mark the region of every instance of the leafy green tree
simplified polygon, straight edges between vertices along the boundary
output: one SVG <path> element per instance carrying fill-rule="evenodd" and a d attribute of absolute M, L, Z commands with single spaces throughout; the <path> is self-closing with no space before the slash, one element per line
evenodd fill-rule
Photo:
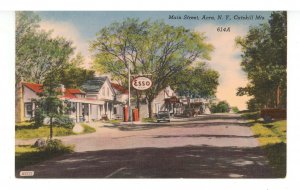
<path fill-rule="evenodd" d="M 16 77 L 16 83 L 18 83 L 23 78 L 28 79 L 26 78 L 30 78 L 29 73 L 24 67 L 29 66 L 32 59 L 30 55 L 29 51 L 32 51 L 28 48 L 27 44 L 31 43 L 32 39 L 35 35 L 39 26 L 39 24 L 40 18 L 32 12 L 16 12 L 16 33 L 15 31 L 16 39 L 16 67 L 15 71 Z"/>
<path fill-rule="evenodd" d="M 62 84 L 67 88 L 78 88 L 83 85 L 83 83 L 90 79 L 91 79 L 94 77 L 95 71 L 91 70 L 88 70 L 80 67 L 83 63 L 83 58 L 81 54 L 77 54 L 73 59 L 72 58 L 69 64 L 68 64 L 62 69 L 60 73 L 61 83 Z"/>
<path fill-rule="evenodd" d="M 259 110 L 261 106 L 260 105 L 255 98 L 251 98 L 251 99 L 247 101 L 247 106 L 248 110 L 252 112 L 257 111 Z"/>
<path fill-rule="evenodd" d="M 148 107 L 149 117 L 152 118 L 152 102 L 159 92 L 168 86 L 171 78 L 178 73 L 197 60 L 204 59 L 209 59 L 209 52 L 213 49 L 211 45 L 205 43 L 205 37 L 201 34 L 190 31 L 183 27 L 174 27 L 158 21 L 152 22 L 148 20 L 141 22 L 137 19 L 127 19 L 122 22 L 113 23 L 109 26 L 104 28 L 97 34 L 97 38 L 91 44 L 91 49 L 94 53 L 95 57 L 94 62 L 96 68 L 100 71 L 111 74 L 116 80 L 120 80 L 122 84 L 126 85 L 128 73 L 140 75 L 149 74 L 153 83 L 152 87 L 144 92 L 148 103 Z"/>
<path fill-rule="evenodd" d="M 239 111 L 238 107 L 235 106 L 231 108 L 234 113 L 238 113 Z"/>
<path fill-rule="evenodd" d="M 39 29 L 38 23 L 40 19 L 37 15 L 31 12 L 17 12 L 16 15 L 16 82 L 18 82 L 22 79 L 28 81 L 39 83 L 42 83 L 45 78 L 52 70 L 52 67 L 56 69 L 61 68 L 67 64 L 74 50 L 72 46 L 72 42 L 68 41 L 61 37 L 53 38 L 50 37 L 51 32 L 46 32 Z"/>
<path fill-rule="evenodd" d="M 37 111 L 39 114 L 35 116 L 39 118 L 42 113 L 44 117 L 41 118 L 49 118 L 50 134 L 50 139 L 52 139 L 53 135 L 53 125 L 55 118 L 60 118 L 62 114 L 63 116 L 63 102 L 57 97 L 62 94 L 61 90 L 59 90 L 60 86 L 59 83 L 59 79 L 55 76 L 55 72 L 52 72 L 52 73 L 48 75 L 43 84 L 43 91 L 40 95 L 40 99 L 36 100 L 37 104 Z M 35 120 L 38 121 L 38 119 Z"/>
<path fill-rule="evenodd" d="M 210 109 L 212 113 L 225 113 L 229 112 L 230 106 L 226 101 L 221 101 L 217 104 L 211 104 L 211 105 Z"/>
<path fill-rule="evenodd" d="M 251 27 L 248 33 L 244 38 L 240 37 L 236 39 L 236 43 L 242 48 L 242 60 L 241 64 L 242 68 L 247 74 L 250 83 L 245 87 L 238 88 L 237 95 L 242 96 L 244 95 L 253 96 L 255 104 L 260 106 L 261 108 L 266 107 L 286 107 L 286 61 L 286 39 L 287 33 L 286 12 L 273 12 L 269 21 L 269 23 L 263 24 L 257 27 Z"/>
<path fill-rule="evenodd" d="M 31 82 L 42 83 L 49 73 L 51 73 L 53 69 L 59 70 L 69 65 L 70 61 L 72 66 L 73 63 L 79 60 L 78 56 L 73 59 L 74 61 L 70 60 L 71 56 L 73 53 L 74 49 L 72 46 L 72 42 L 68 41 L 61 37 L 53 38 L 50 36 L 52 32 L 48 32 L 41 30 L 39 26 L 40 18 L 38 15 L 32 12 L 26 12 L 16 12 L 16 80 L 16 84 L 22 80 Z"/>
<path fill-rule="evenodd" d="M 194 67 L 189 67 L 183 70 L 177 74 L 172 78 L 171 85 L 179 95 L 189 97 L 199 97 L 208 99 L 215 96 L 219 83 L 218 81 L 219 77 L 219 73 L 217 71 L 207 68 L 205 64 L 201 63 Z"/>

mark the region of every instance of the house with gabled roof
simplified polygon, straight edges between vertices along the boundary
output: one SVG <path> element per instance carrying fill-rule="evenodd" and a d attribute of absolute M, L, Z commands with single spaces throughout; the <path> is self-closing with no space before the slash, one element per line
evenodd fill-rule
<path fill-rule="evenodd" d="M 92 79 L 88 80 L 83 84 L 81 88 L 86 92 L 86 96 L 87 98 L 103 102 L 103 104 L 99 105 L 91 105 L 90 115 L 93 120 L 102 119 L 110 119 L 115 118 L 116 112 L 114 108 L 119 102 L 117 102 L 116 98 L 116 94 L 112 86 L 108 77 L 104 76 L 105 77 L 95 77 Z"/>
<path fill-rule="evenodd" d="M 17 96 L 20 97 L 17 101 L 16 112 L 18 112 L 18 117 L 16 117 L 16 122 L 21 122 L 26 120 L 30 120 L 34 117 L 35 113 L 36 106 L 34 100 L 38 100 L 40 98 L 39 94 L 43 92 L 43 86 L 40 84 L 28 82 L 21 82 L 18 86 L 18 92 Z M 73 107 L 77 107 L 74 105 L 81 102 L 86 102 L 91 101 L 85 98 L 85 92 L 79 89 L 71 89 L 67 88 L 66 90 L 62 84 L 59 90 L 61 91 L 62 95 L 59 96 L 60 99 L 65 101 L 66 102 L 70 102 Z M 81 110 L 76 110 L 72 109 L 75 111 L 68 113 L 71 117 L 74 116 L 74 120 L 76 121 L 76 113 L 74 112 L 78 112 L 77 115 L 78 116 L 77 120 L 78 122 L 80 120 L 79 115 L 79 111 Z M 79 106 L 78 109 L 80 109 Z"/>
<path fill-rule="evenodd" d="M 65 88 L 62 84 L 60 90 L 63 94 L 58 97 L 66 103 L 71 108 L 65 113 L 76 122 L 93 121 L 97 120 L 106 119 L 123 118 L 123 108 L 128 98 L 128 91 L 121 86 L 116 84 L 111 84 L 111 83 L 108 77 L 95 77 L 94 79 L 88 80 L 82 85 L 81 89 L 77 89 Z M 43 92 L 43 86 L 39 84 L 27 82 L 21 82 L 18 86 L 17 94 L 16 107 L 16 122 L 20 122 L 33 119 L 35 112 L 36 105 L 34 100 L 38 100 L 40 98 L 38 94 Z"/>

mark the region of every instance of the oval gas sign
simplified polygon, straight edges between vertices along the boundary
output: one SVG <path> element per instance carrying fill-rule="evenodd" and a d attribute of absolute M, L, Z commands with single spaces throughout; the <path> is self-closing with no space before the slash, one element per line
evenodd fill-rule
<path fill-rule="evenodd" d="M 151 79 L 148 78 L 143 76 L 139 76 L 139 77 L 134 78 L 132 82 L 132 85 L 135 89 L 140 90 L 144 90 L 148 89 L 152 86 L 152 82 Z"/>

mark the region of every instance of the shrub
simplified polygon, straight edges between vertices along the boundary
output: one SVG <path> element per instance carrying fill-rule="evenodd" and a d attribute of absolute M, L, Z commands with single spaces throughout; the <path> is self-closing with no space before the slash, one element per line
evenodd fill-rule
<path fill-rule="evenodd" d="M 234 113 L 238 113 L 239 111 L 238 107 L 232 107 L 232 110 Z"/>
<path fill-rule="evenodd" d="M 63 127 L 65 128 L 72 129 L 75 125 L 72 119 L 67 116 L 60 116 L 54 119 L 56 120 L 53 123 L 54 125 Z"/>
<path fill-rule="evenodd" d="M 82 124 L 80 125 L 84 128 L 83 133 L 91 133 L 96 132 L 96 129 L 92 127 L 88 126 L 90 125 L 84 124 Z"/>
<path fill-rule="evenodd" d="M 44 118 L 45 120 L 45 115 L 43 113 L 41 109 L 36 109 L 35 111 L 34 122 L 33 126 L 36 128 L 38 128 L 42 126 L 43 124 Z"/>
<path fill-rule="evenodd" d="M 48 153 L 69 153 L 73 152 L 73 147 L 71 146 L 65 146 L 62 142 L 61 140 L 57 139 L 53 139 L 51 140 L 47 140 L 46 145 L 47 146 L 42 147 L 41 150 Z"/>
<path fill-rule="evenodd" d="M 257 121 L 260 117 L 260 113 L 258 112 L 248 112 L 250 113 L 245 113 L 241 115 L 242 118 L 250 120 L 254 120 Z"/>
<path fill-rule="evenodd" d="M 210 109 L 211 112 L 214 113 L 225 113 L 229 112 L 229 108 L 230 108 L 229 104 L 225 101 L 221 101 L 217 104 L 211 104 Z"/>

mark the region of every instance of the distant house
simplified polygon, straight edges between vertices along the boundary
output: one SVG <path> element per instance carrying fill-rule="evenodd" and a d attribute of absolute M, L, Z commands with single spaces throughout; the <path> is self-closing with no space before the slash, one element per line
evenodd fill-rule
<path fill-rule="evenodd" d="M 16 105 L 16 122 L 21 122 L 32 119 L 35 115 L 35 111 L 36 107 L 34 99 L 35 100 L 41 99 L 40 98 L 39 94 L 43 92 L 43 86 L 40 84 L 25 82 L 21 82 L 18 86 L 17 98 Z M 58 97 L 66 103 L 69 103 L 72 109 L 67 114 L 77 122 L 82 121 L 86 119 L 88 120 L 91 118 L 84 118 L 84 112 L 88 107 L 88 105 L 93 104 L 100 104 L 103 102 L 98 102 L 85 98 L 85 92 L 79 89 L 66 89 L 62 84 L 59 90 L 63 94 Z"/>
<path fill-rule="evenodd" d="M 124 108 L 125 106 L 128 102 L 128 98 L 129 94 L 128 90 L 124 88 L 124 87 L 120 85 L 115 83 L 111 83 L 111 85 L 113 88 L 116 94 L 116 101 L 119 103 L 114 106 L 116 118 L 124 118 Z"/>
<path fill-rule="evenodd" d="M 125 104 L 128 97 L 128 92 L 122 87 L 116 84 L 112 85 L 107 77 L 96 77 L 93 79 L 85 82 L 82 87 L 83 90 L 79 89 L 73 89 L 65 88 L 62 84 L 60 89 L 63 94 L 58 97 L 66 104 L 70 107 L 66 114 L 76 122 L 90 121 L 104 119 L 123 118 L 123 105 Z M 35 116 L 35 112 L 36 106 L 33 100 L 37 100 L 40 98 L 39 93 L 43 93 L 43 86 L 40 84 L 25 82 L 23 82 L 18 85 L 17 93 L 16 106 L 16 122 L 20 122 L 30 120 Z"/>
<path fill-rule="evenodd" d="M 177 96 L 174 90 L 169 86 L 167 87 L 158 93 L 158 94 L 155 98 L 152 103 L 152 113 L 155 114 L 159 112 L 160 111 L 169 111 L 171 115 L 173 115 L 177 113 L 182 112 L 181 105 Z M 140 115 L 143 117 L 148 117 L 149 113 L 148 112 L 148 105 L 149 104 L 145 103 L 140 106 Z"/>
<path fill-rule="evenodd" d="M 95 77 L 95 78 L 87 81 L 82 85 L 82 89 L 86 92 L 86 96 L 87 98 L 99 101 L 105 102 L 101 105 L 91 105 L 91 118 L 94 120 L 103 119 L 107 119 L 122 118 L 123 116 L 123 106 L 125 103 L 126 96 L 126 92 L 124 91 L 123 87 L 111 83 L 108 77 Z"/>

